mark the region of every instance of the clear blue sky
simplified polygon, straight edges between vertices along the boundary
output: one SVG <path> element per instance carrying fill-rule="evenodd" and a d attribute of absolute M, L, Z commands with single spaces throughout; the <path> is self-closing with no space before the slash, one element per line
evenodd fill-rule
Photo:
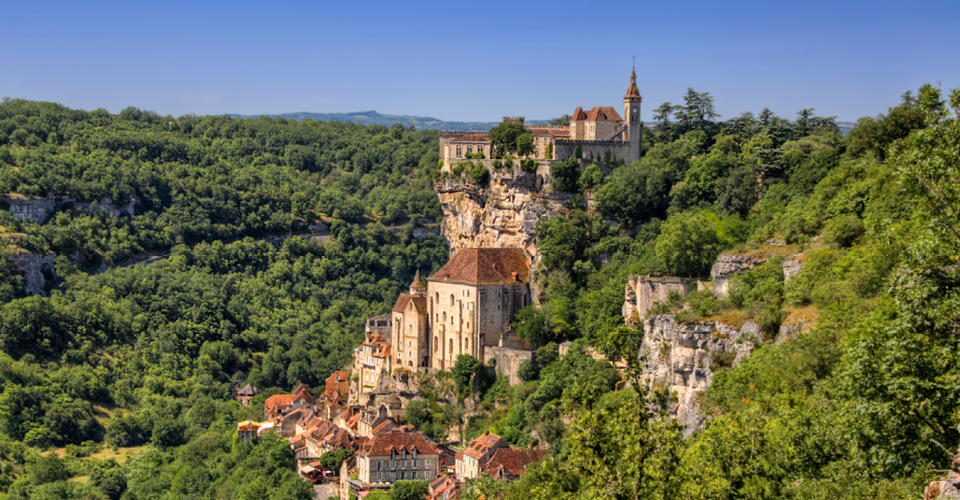
<path fill-rule="evenodd" d="M 960 86 L 960 1 L 776 1 L 725 1 L 369 2 L 44 1 L 4 1 L 0 47 L 0 96 L 59 102 L 73 108 L 119 111 L 128 105 L 175 116 L 187 114 L 378 111 L 382 113 L 427 116 L 448 120 L 494 121 L 505 115 L 544 119 L 571 112 L 576 106 L 621 105 L 630 72 L 631 56 L 636 55 L 639 88 L 644 97 L 643 118 L 649 121 L 652 109 L 666 101 L 679 102 L 687 87 L 710 92 L 723 119 L 767 107 L 791 119 L 797 110 L 813 106 L 818 114 L 849 121 L 886 111 L 904 91 L 940 81 L 944 90 Z"/>

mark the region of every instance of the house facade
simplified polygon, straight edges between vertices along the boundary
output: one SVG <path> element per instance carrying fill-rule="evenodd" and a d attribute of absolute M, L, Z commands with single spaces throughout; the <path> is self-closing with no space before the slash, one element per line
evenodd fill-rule
<path fill-rule="evenodd" d="M 357 455 L 357 478 L 361 483 L 372 484 L 392 483 L 398 480 L 417 479 L 431 481 L 437 477 L 439 454 L 435 444 L 418 431 L 408 431 L 396 430 L 377 434 L 361 448 Z"/>

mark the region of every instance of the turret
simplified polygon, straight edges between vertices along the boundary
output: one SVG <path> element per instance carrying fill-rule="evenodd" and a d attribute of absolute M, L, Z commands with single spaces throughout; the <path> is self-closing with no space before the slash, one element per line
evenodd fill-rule
<path fill-rule="evenodd" d="M 426 285 L 423 281 L 421 277 L 418 269 L 416 272 L 414 279 L 410 286 L 409 292 L 411 296 L 418 297 L 426 297 Z"/>

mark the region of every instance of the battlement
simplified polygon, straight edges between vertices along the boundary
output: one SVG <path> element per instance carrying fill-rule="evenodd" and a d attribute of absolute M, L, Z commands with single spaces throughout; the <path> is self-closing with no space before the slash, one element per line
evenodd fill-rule
<path fill-rule="evenodd" d="M 557 139 L 555 142 L 556 145 L 573 146 L 579 145 L 584 146 L 622 146 L 629 143 L 621 140 L 584 140 L 562 139 Z"/>
<path fill-rule="evenodd" d="M 483 135 L 487 134 L 489 131 L 471 131 L 441 130 L 438 135 L 442 138 L 454 138 L 466 136 Z"/>
<path fill-rule="evenodd" d="M 637 276 L 631 274 L 629 277 L 629 281 L 637 281 L 640 283 L 666 283 L 689 284 L 696 284 L 696 279 L 670 276 L 637 275 Z"/>

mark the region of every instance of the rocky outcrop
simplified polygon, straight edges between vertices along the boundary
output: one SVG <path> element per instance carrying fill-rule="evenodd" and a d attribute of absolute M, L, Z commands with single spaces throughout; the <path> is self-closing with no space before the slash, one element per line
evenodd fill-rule
<path fill-rule="evenodd" d="M 466 176 L 444 180 L 435 185 L 444 215 L 442 234 L 448 240 L 452 254 L 464 248 L 473 247 L 521 248 L 534 262 L 539 260 L 539 254 L 534 241 L 536 224 L 541 217 L 557 215 L 568 200 L 575 195 L 549 190 L 550 176 L 548 167 L 542 166 L 535 172 L 526 172 L 516 165 L 513 169 L 488 167 L 491 177 L 488 187 L 480 187 L 468 181 Z"/>
<path fill-rule="evenodd" d="M 768 259 L 764 257 L 755 257 L 735 255 L 720 255 L 711 270 L 711 276 L 714 282 L 712 290 L 715 296 L 722 298 L 727 296 L 729 292 L 729 280 L 733 277 L 756 267 L 766 262 Z"/>
<path fill-rule="evenodd" d="M 760 326 L 750 321 L 738 328 L 719 322 L 700 322 L 693 324 L 679 324 L 673 314 L 653 315 L 642 322 L 645 333 L 641 351 L 647 357 L 644 366 L 644 378 L 651 389 L 666 388 L 672 395 L 669 410 L 685 428 L 685 434 L 689 435 L 703 426 L 706 418 L 701 411 L 702 396 L 710 386 L 714 375 L 719 369 L 734 367 L 751 354 L 760 332 Z"/>
<path fill-rule="evenodd" d="M 932 482 L 925 488 L 923 498 L 924 500 L 947 499 L 960 499 L 960 449 L 957 455 L 953 459 L 950 470 L 946 476 L 936 481 Z"/>
<path fill-rule="evenodd" d="M 103 210 L 110 216 L 119 217 L 124 214 L 133 216 L 135 212 L 135 207 L 137 203 L 137 199 L 132 196 L 126 205 L 119 205 L 109 198 L 103 198 L 97 202 L 98 207 Z M 84 211 L 88 210 L 93 206 L 94 202 L 73 202 L 73 207 Z M 69 203 L 70 198 L 64 198 L 64 205 Z"/>
<path fill-rule="evenodd" d="M 41 223 L 45 221 L 55 209 L 57 205 L 57 199 L 51 194 L 45 198 L 43 197 L 11 193 L 3 196 L 6 205 L 8 205 L 9 210 L 14 217 L 36 223 Z"/>
<path fill-rule="evenodd" d="M 46 282 L 47 276 L 55 277 L 54 272 L 55 254 L 36 254 L 28 252 L 22 252 L 16 254 L 13 259 L 18 269 L 24 274 L 25 282 L 25 290 L 28 295 L 41 295 L 45 294 L 44 287 Z"/>
<path fill-rule="evenodd" d="M 3 196 L 4 204 L 8 206 L 9 210 L 14 217 L 37 223 L 43 223 L 54 212 L 59 209 L 67 209 L 74 208 L 85 211 L 90 209 L 95 204 L 109 215 L 117 217 L 125 214 L 133 216 L 138 199 L 131 195 L 128 202 L 124 205 L 120 205 L 107 197 L 95 202 L 79 202 L 68 196 L 57 196 L 50 194 L 46 197 L 41 197 L 11 193 Z"/>
<path fill-rule="evenodd" d="M 802 269 L 804 258 L 803 254 L 796 254 L 785 260 L 782 267 L 783 269 L 784 278 L 785 282 L 788 281 L 797 275 Z"/>

